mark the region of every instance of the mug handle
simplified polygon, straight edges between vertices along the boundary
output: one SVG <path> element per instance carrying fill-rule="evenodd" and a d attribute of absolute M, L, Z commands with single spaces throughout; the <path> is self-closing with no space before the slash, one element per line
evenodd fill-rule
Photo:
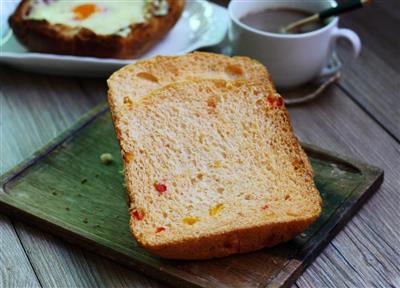
<path fill-rule="evenodd" d="M 361 42 L 359 36 L 353 31 L 349 29 L 335 27 L 335 28 L 332 33 L 331 40 L 334 44 L 332 45 L 336 46 L 338 39 L 343 38 L 347 40 L 351 45 L 352 49 L 352 60 L 357 58 L 359 56 L 361 49 Z M 330 76 L 338 72 L 342 67 L 341 63 L 340 62 L 336 64 L 338 65 L 329 66 L 329 65 L 323 68 L 320 73 L 319 76 L 320 77 Z"/>
<path fill-rule="evenodd" d="M 285 105 L 295 105 L 304 103 L 310 101 L 314 99 L 328 86 L 332 83 L 337 81 L 341 76 L 339 72 L 341 70 L 342 66 L 341 62 L 333 51 L 332 57 L 330 62 L 332 63 L 323 68 L 317 78 L 322 78 L 323 80 L 322 84 L 314 91 L 308 94 L 301 97 L 290 99 L 285 99 Z M 361 50 L 361 42 L 359 36 L 353 31 L 349 29 L 339 28 L 335 27 L 333 31 L 331 40 L 334 46 L 336 46 L 337 41 L 339 38 L 343 38 L 350 42 L 352 49 L 352 60 L 357 58 Z"/>

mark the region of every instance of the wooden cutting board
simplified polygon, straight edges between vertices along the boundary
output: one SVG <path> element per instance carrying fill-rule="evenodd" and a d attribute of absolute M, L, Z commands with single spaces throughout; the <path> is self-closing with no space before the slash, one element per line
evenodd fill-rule
<path fill-rule="evenodd" d="M 127 211 L 127 203 L 123 184 L 122 165 L 118 146 L 107 105 L 103 104 L 90 112 L 73 127 L 39 151 L 30 158 L 1 177 L 0 204 L 1 211 L 19 217 L 63 238 L 114 260 L 130 266 L 160 280 L 165 281 L 175 286 L 190 287 L 289 287 L 304 269 L 345 224 L 351 216 L 379 186 L 383 179 L 383 171 L 364 163 L 339 156 L 309 145 L 303 145 L 314 167 L 316 184 L 323 198 L 324 205 L 321 217 L 305 232 L 286 244 L 252 253 L 205 261 L 175 261 L 165 260 L 152 256 L 139 247 L 131 235 L 128 226 L 129 215 Z M 103 165 L 98 157 L 105 152 L 113 154 L 115 161 L 110 165 Z"/>

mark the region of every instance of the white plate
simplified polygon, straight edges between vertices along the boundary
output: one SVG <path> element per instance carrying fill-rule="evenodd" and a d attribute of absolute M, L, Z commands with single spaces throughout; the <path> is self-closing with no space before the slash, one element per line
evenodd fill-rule
<path fill-rule="evenodd" d="M 0 1 L 1 8 L 0 21 L 1 32 L 0 53 L 0 63 L 6 63 L 24 70 L 49 74 L 102 77 L 107 76 L 114 71 L 127 64 L 134 62 L 134 60 L 105 59 L 90 57 L 71 56 L 29 52 L 22 46 L 18 43 L 7 24 L 8 17 L 14 10 L 19 1 Z M 211 46 L 218 44 L 224 39 L 229 23 L 229 19 L 226 9 L 222 7 L 204 0 L 188 0 L 181 18 L 167 36 L 150 51 L 138 59 L 143 59 L 159 55 L 177 55 L 187 53 L 199 48 Z"/>

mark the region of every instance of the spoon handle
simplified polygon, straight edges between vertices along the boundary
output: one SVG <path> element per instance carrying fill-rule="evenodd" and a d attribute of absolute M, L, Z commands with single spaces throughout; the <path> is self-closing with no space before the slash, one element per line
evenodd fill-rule
<path fill-rule="evenodd" d="M 360 8 L 361 8 L 366 4 L 370 2 L 371 1 L 365 0 L 349 0 L 349 1 L 342 3 L 341 2 L 338 6 L 331 8 L 330 8 L 319 13 L 319 19 L 321 20 L 347 12 Z"/>

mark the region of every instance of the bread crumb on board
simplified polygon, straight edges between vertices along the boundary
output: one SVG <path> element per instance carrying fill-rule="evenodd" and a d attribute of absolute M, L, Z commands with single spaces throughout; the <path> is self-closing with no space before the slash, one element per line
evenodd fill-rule
<path fill-rule="evenodd" d="M 109 165 L 114 162 L 112 161 L 114 160 L 112 155 L 109 153 L 104 153 L 100 155 L 100 159 L 103 164 L 105 165 Z"/>

